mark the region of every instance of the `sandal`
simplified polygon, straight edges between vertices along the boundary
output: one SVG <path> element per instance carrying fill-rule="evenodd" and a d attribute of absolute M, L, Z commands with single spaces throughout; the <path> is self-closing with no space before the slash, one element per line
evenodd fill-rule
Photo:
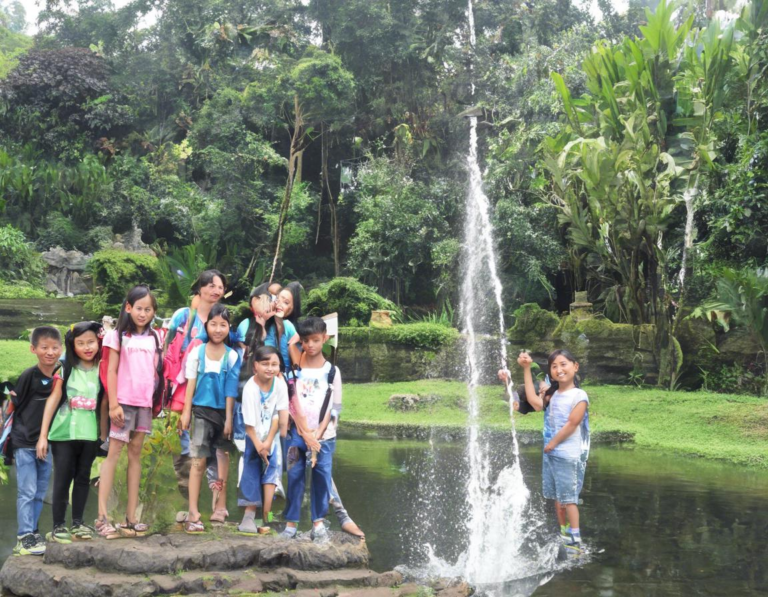
<path fill-rule="evenodd" d="M 122 537 L 129 538 L 143 537 L 147 534 L 149 527 L 147 524 L 139 522 L 131 523 L 126 518 L 125 522 L 116 525 L 118 531 Z"/>
<path fill-rule="evenodd" d="M 226 518 L 230 515 L 226 509 L 215 509 L 209 520 L 213 523 L 213 522 L 218 523 L 226 523 Z"/>
<path fill-rule="evenodd" d="M 107 540 L 116 539 L 122 536 L 120 534 L 117 530 L 106 518 L 95 520 L 94 525 L 95 529 L 99 536 Z"/>
<path fill-rule="evenodd" d="M 186 520 L 184 523 L 184 529 L 185 533 L 190 534 L 200 534 L 205 532 L 205 528 L 203 524 L 201 518 L 196 521 Z"/>

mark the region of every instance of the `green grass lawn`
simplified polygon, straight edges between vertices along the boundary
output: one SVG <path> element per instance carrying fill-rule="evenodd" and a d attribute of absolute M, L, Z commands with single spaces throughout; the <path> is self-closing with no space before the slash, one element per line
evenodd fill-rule
<path fill-rule="evenodd" d="M 35 355 L 30 352 L 30 345 L 28 341 L 12 340 L 0 340 L 0 382 L 5 381 L 15 381 L 23 370 L 34 365 L 37 361 Z"/>
<path fill-rule="evenodd" d="M 696 392 L 670 392 L 657 389 L 641 389 L 623 386 L 586 386 L 590 399 L 590 421 L 593 434 L 631 434 L 637 446 L 768 468 L 768 400 L 755 397 Z M 464 383 L 430 380 L 420 382 L 357 384 L 345 384 L 343 421 L 377 425 L 464 426 L 468 416 L 465 406 L 467 393 Z M 480 388 L 480 416 L 482 424 L 501 429 L 509 428 L 508 406 L 501 399 L 503 391 L 500 385 Z M 444 398 L 415 412 L 399 412 L 387 408 L 389 396 L 396 393 L 433 394 Z M 543 414 L 534 413 L 525 416 L 515 415 L 517 429 L 541 431 Z"/>

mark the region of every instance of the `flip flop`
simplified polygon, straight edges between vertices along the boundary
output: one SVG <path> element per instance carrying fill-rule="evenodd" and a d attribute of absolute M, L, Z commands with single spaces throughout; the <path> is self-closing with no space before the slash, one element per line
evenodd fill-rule
<path fill-rule="evenodd" d="M 201 518 L 197 521 L 192 521 L 188 520 L 184 522 L 184 529 L 185 533 L 190 534 L 200 534 L 205 532 L 205 528 L 203 524 Z"/>

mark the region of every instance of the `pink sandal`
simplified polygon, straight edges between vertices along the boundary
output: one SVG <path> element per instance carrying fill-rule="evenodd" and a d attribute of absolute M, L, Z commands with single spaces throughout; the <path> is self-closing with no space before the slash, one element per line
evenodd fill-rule
<path fill-rule="evenodd" d="M 185 533 L 190 534 L 200 534 L 205 532 L 205 528 L 203 524 L 201 518 L 196 521 L 192 521 L 188 520 L 184 522 L 184 529 Z"/>
<path fill-rule="evenodd" d="M 95 520 L 94 526 L 99 536 L 108 540 L 115 539 L 121 537 L 121 536 L 117 529 L 105 518 Z"/>
<path fill-rule="evenodd" d="M 142 537 L 146 535 L 149 530 L 149 526 L 147 524 L 139 522 L 132 523 L 127 520 L 123 523 L 118 523 L 116 526 L 118 531 L 122 537 L 129 538 Z"/>
<path fill-rule="evenodd" d="M 226 509 L 216 509 L 210 517 L 211 522 L 221 523 L 225 523 L 227 518 L 230 515 Z"/>

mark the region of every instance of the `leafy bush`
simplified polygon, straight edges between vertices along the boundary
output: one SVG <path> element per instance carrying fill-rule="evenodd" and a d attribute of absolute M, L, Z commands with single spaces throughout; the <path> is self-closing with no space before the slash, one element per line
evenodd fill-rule
<path fill-rule="evenodd" d="M 0 228 L 0 261 L 3 265 L 0 269 L 0 280 L 11 281 L 24 281 L 34 285 L 42 282 L 44 271 L 44 264 L 39 255 L 34 251 L 22 232 L 10 225 Z"/>
<path fill-rule="evenodd" d="M 350 327 L 341 328 L 339 333 L 340 341 L 343 350 L 344 341 L 374 342 L 399 344 L 426 349 L 436 350 L 456 340 L 459 336 L 458 330 L 435 323 L 413 323 L 409 324 L 400 324 L 385 328 L 372 328 Z"/>
<path fill-rule="evenodd" d="M 36 286 L 33 286 L 28 283 L 20 281 L 9 283 L 0 280 L 0 299 L 31 299 L 46 298 L 47 294 L 44 290 Z"/>
<path fill-rule="evenodd" d="M 387 310 L 398 311 L 397 306 L 391 301 L 381 296 L 372 288 L 352 278 L 340 277 L 323 284 L 309 292 L 306 302 L 306 314 L 320 316 L 334 312 L 338 312 L 340 325 L 347 325 L 355 327 L 369 324 L 372 310 Z"/>
<path fill-rule="evenodd" d="M 559 317 L 554 313 L 543 309 L 538 305 L 534 303 L 528 303 L 519 307 L 514 313 L 515 321 L 513 326 L 507 332 L 508 339 L 517 342 L 527 343 L 540 341 L 552 333 L 557 327 L 560 321 Z"/>
<path fill-rule="evenodd" d="M 138 254 L 109 249 L 95 253 L 87 268 L 93 276 L 95 293 L 89 304 L 89 310 L 94 311 L 94 307 L 102 307 L 103 312 L 109 313 L 113 312 L 113 306 L 121 304 L 126 294 L 131 287 L 137 284 L 147 284 L 153 289 L 158 286 L 160 279 L 157 259 L 154 255 Z"/>

